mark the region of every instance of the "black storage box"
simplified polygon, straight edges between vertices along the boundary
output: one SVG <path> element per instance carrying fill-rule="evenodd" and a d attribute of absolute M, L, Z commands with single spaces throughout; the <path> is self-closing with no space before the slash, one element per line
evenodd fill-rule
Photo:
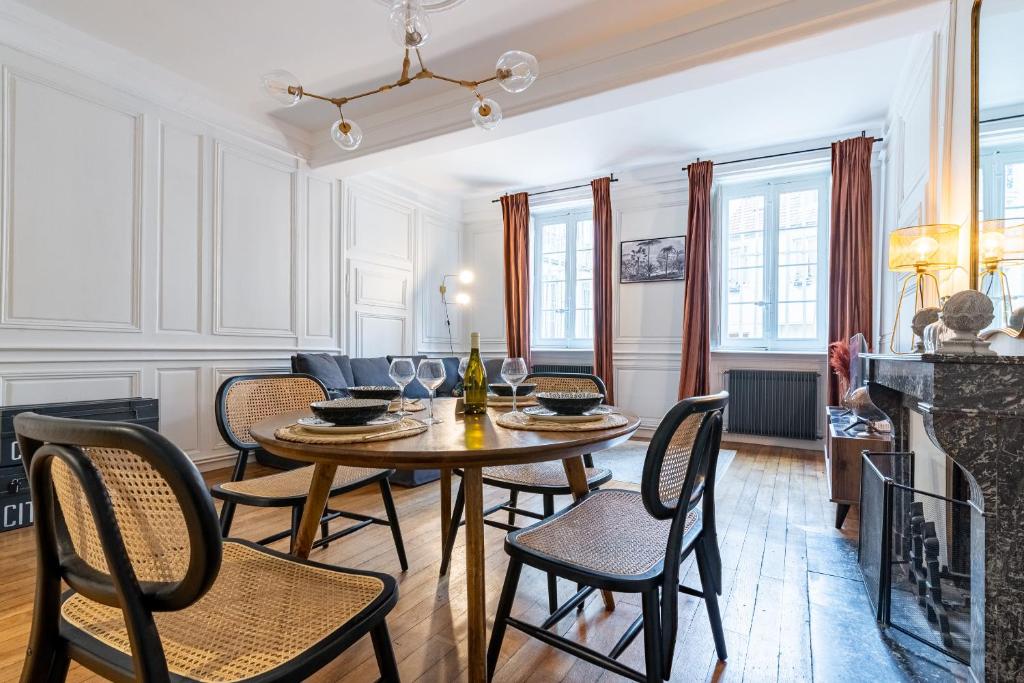
<path fill-rule="evenodd" d="M 22 455 L 14 432 L 13 421 L 17 413 L 30 412 L 68 418 L 129 422 L 144 425 L 157 430 L 159 420 L 157 399 L 141 398 L 118 399 L 12 406 L 0 408 L 0 532 L 31 525 L 33 518 L 27 477 L 22 461 Z"/>

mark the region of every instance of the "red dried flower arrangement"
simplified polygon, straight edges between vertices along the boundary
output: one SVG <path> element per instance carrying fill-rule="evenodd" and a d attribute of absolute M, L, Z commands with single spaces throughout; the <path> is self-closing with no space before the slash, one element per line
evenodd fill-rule
<path fill-rule="evenodd" d="M 842 340 L 834 342 L 829 345 L 829 365 L 833 373 L 837 376 L 839 382 L 840 396 L 845 395 L 849 387 L 850 377 L 850 368 L 851 350 L 849 340 Z"/>

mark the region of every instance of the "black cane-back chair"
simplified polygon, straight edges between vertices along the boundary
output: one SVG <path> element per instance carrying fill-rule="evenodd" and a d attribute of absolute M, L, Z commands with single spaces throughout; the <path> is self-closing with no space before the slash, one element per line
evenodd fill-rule
<path fill-rule="evenodd" d="M 506 628 L 510 626 L 563 651 L 632 680 L 651 683 L 669 679 L 676 637 L 678 592 L 704 598 L 719 659 L 727 656 L 717 597 L 721 592 L 721 564 L 715 526 L 714 488 L 724 409 L 729 396 L 725 393 L 682 400 L 666 415 L 651 441 L 645 461 L 640 491 L 596 490 L 556 515 L 529 527 L 509 534 L 505 544 L 510 560 L 488 651 L 489 672 L 496 666 Z M 642 612 L 607 655 L 583 646 L 548 629 L 573 607 L 575 599 L 568 601 L 540 627 L 509 616 L 522 568 L 526 564 L 595 589 L 642 594 Z M 618 658 L 642 630 L 644 637 L 646 671 L 645 675 L 619 662 Z M 701 590 L 679 584 L 679 566 L 694 551 L 701 582 Z"/>
<path fill-rule="evenodd" d="M 218 427 L 224 440 L 239 451 L 231 481 L 213 486 L 210 491 L 214 497 L 224 501 L 220 517 L 223 537 L 229 536 L 236 505 L 264 507 L 291 507 L 291 527 L 260 540 L 259 544 L 267 544 L 290 536 L 294 542 L 307 497 L 314 468 L 309 466 L 251 479 L 244 478 L 248 457 L 258 446 L 248 431 L 254 424 L 269 417 L 292 411 L 307 409 L 312 402 L 327 399 L 328 392 L 321 382 L 312 376 L 300 374 L 260 374 L 232 376 L 221 385 L 216 398 L 216 415 Z M 321 519 L 322 538 L 314 543 L 314 547 L 326 546 L 332 541 L 372 524 L 390 526 L 402 570 L 408 569 L 401 532 L 388 478 L 395 470 L 338 466 L 329 496 L 339 495 L 376 483 L 380 488 L 387 519 L 329 508 Z M 358 523 L 329 534 L 328 521 L 338 518 L 352 519 Z"/>
<path fill-rule="evenodd" d="M 397 601 L 397 583 L 390 576 L 302 561 L 245 541 L 222 540 L 214 505 L 200 474 L 188 457 L 163 436 L 142 425 L 66 419 L 23 413 L 13 422 L 29 475 L 36 517 L 37 573 L 33 620 L 21 683 L 54 683 L 65 680 L 71 659 L 111 681 L 157 683 L 208 681 L 296 681 L 312 675 L 369 632 L 384 679 L 398 679 L 385 618 Z M 70 587 L 62 596 L 62 580 Z"/>
<path fill-rule="evenodd" d="M 517 530 L 516 516 L 521 515 L 538 521 L 555 513 L 555 496 L 572 494 L 561 460 L 540 463 L 486 467 L 483 471 L 483 484 L 510 491 L 508 501 L 484 509 L 484 524 L 507 531 Z M 594 374 L 552 373 L 532 373 L 523 382 L 537 384 L 537 391 L 566 391 L 606 393 L 604 382 Z M 464 500 L 464 488 L 461 482 L 453 506 L 453 513 L 444 547 L 440 572 L 442 576 L 447 572 L 459 527 L 463 524 Z M 608 482 L 613 475 L 608 468 L 595 468 L 591 454 L 584 455 L 588 487 L 594 489 Z M 521 492 L 542 495 L 542 514 L 518 507 L 518 497 Z M 557 580 L 553 574 L 548 576 L 548 593 L 549 611 L 554 612 L 558 607 Z M 486 518 L 499 510 L 508 513 L 508 523 Z M 462 471 L 456 468 L 455 473 L 461 476 Z"/>

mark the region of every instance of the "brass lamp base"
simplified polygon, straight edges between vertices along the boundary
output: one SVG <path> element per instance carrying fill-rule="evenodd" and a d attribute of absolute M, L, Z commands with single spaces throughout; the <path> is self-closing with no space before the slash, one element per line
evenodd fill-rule
<path fill-rule="evenodd" d="M 903 279 L 900 293 L 897 299 L 894 320 L 890 336 L 889 349 L 892 354 L 911 353 L 898 351 L 895 343 L 896 335 L 899 325 L 902 305 L 909 283 L 913 278 L 916 287 L 915 302 L 915 313 L 925 308 L 925 298 L 924 285 L 926 280 L 930 279 L 934 286 L 937 300 L 939 296 L 939 284 L 937 279 L 934 275 L 919 268 L 916 272 L 907 274 Z"/>

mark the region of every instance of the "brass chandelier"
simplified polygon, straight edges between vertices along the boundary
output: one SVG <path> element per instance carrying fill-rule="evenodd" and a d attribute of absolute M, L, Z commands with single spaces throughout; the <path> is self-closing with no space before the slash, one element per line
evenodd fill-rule
<path fill-rule="evenodd" d="M 494 128 L 502 118 L 501 108 L 496 101 L 481 94 L 478 87 L 493 80 L 508 93 L 522 92 L 536 80 L 539 70 L 537 59 L 531 54 L 517 50 L 506 51 L 497 61 L 494 75 L 480 80 L 461 80 L 434 73 L 425 66 L 420 50 L 430 36 L 429 4 L 426 10 L 420 0 L 391 0 L 389 22 L 393 39 L 404 49 L 401 74 L 398 80 L 358 94 L 341 97 L 330 97 L 306 91 L 294 75 L 284 70 L 275 70 L 263 75 L 263 86 L 268 95 L 281 105 L 288 107 L 296 105 L 305 97 L 320 100 L 337 106 L 339 118 L 330 128 L 331 139 L 343 150 L 352 151 L 359 147 L 363 137 L 362 129 L 354 120 L 345 118 L 342 107 L 349 102 L 404 86 L 418 80 L 431 79 L 447 82 L 470 90 L 475 98 L 471 111 L 472 122 L 478 127 L 487 130 Z M 455 2 L 433 2 L 433 6 L 441 10 L 459 3 Z M 411 72 L 413 53 L 418 65 L 418 72 Z"/>

